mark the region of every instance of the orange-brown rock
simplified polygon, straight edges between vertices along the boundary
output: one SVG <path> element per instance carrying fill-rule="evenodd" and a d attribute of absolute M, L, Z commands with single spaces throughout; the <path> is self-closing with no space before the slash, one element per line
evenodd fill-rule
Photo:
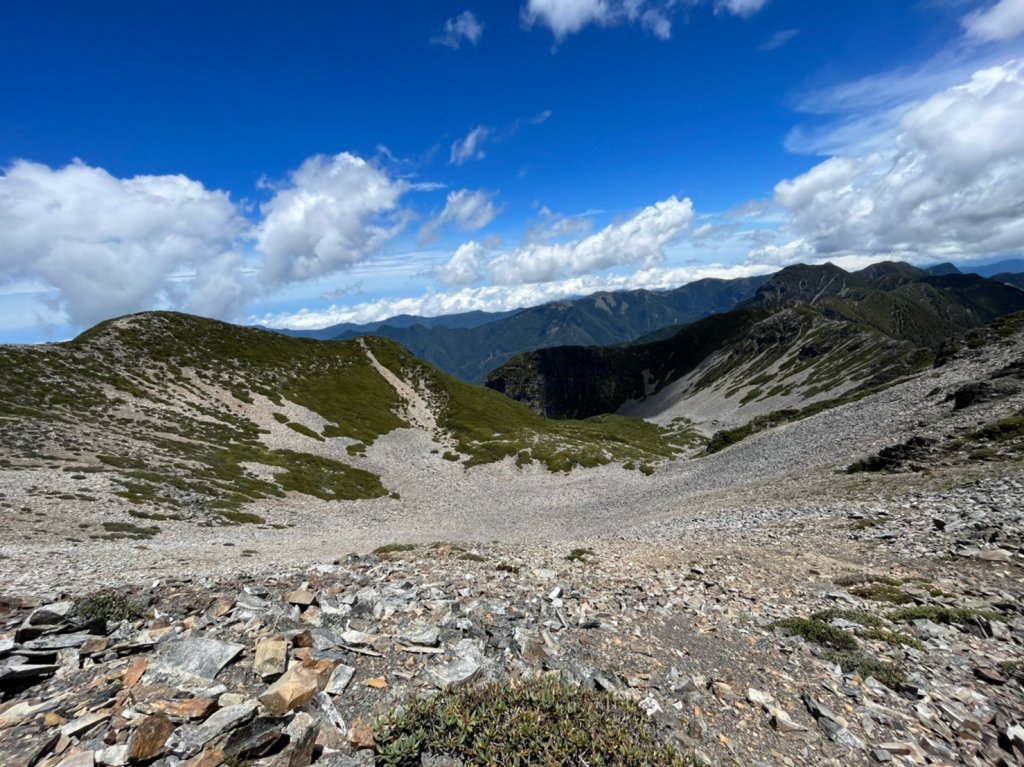
<path fill-rule="evenodd" d="M 128 741 L 128 758 L 130 763 L 145 762 L 154 759 L 164 752 L 165 743 L 176 728 L 169 718 L 161 714 L 157 714 L 145 717 Z"/>

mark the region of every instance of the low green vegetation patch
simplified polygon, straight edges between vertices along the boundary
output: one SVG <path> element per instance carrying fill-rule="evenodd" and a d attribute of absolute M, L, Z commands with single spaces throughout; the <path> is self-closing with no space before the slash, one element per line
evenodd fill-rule
<path fill-rule="evenodd" d="M 589 548 L 573 548 L 566 557 L 568 561 L 585 563 L 589 563 L 595 560 L 596 558 L 595 552 Z"/>
<path fill-rule="evenodd" d="M 790 618 L 777 621 L 773 624 L 773 628 L 782 629 L 792 635 L 801 637 L 810 642 L 823 646 L 839 650 L 855 650 L 858 646 L 855 636 L 849 632 L 835 627 L 821 620 L 802 618 Z"/>
<path fill-rule="evenodd" d="M 899 586 L 904 582 L 889 576 L 866 573 L 856 573 L 838 577 L 834 581 L 835 584 L 842 587 L 847 587 L 866 584 L 879 584 L 891 586 Z"/>
<path fill-rule="evenodd" d="M 117 522 L 103 522 L 102 525 L 107 534 L 92 537 L 113 540 L 122 539 L 143 540 L 150 539 L 160 532 L 159 526 L 139 526 L 131 523 Z"/>
<path fill-rule="evenodd" d="M 910 622 L 916 620 L 926 620 L 942 624 L 958 624 L 963 625 L 982 620 L 1005 622 L 1006 617 L 996 611 L 967 608 L 953 608 L 934 606 L 917 606 L 903 608 L 892 612 L 887 616 L 890 621 L 897 622 Z"/>
<path fill-rule="evenodd" d="M 285 425 L 294 431 L 305 436 L 321 442 L 325 441 L 324 437 L 308 427 L 299 423 L 289 421 Z"/>
<path fill-rule="evenodd" d="M 77 604 L 79 615 L 88 620 L 104 620 L 110 623 L 118 623 L 125 620 L 132 621 L 142 618 L 145 612 L 145 606 L 141 601 L 121 592 L 113 590 L 105 590 L 91 594 Z"/>
<path fill-rule="evenodd" d="M 914 601 L 914 597 L 903 590 L 899 587 L 883 583 L 873 583 L 862 585 L 851 589 L 851 593 L 856 596 L 874 601 L 903 605 Z"/>
<path fill-rule="evenodd" d="M 879 682 L 894 690 L 898 690 L 903 684 L 906 678 L 904 673 L 894 665 L 880 661 L 858 652 L 847 652 L 825 651 L 824 657 L 841 668 L 846 674 L 857 674 L 864 678 L 873 677 Z"/>
<path fill-rule="evenodd" d="M 904 674 L 893 665 L 879 661 L 861 652 L 859 642 L 853 633 L 833 626 L 825 621 L 834 617 L 843 617 L 843 611 L 828 611 L 814 614 L 811 618 L 790 618 L 775 622 L 772 628 L 778 628 L 822 647 L 822 657 L 840 666 L 845 673 L 857 673 L 864 677 L 870 676 L 893 689 L 897 689 L 904 682 Z M 859 611 L 845 613 L 851 616 L 850 620 L 864 626 L 877 624 L 864 633 L 866 639 L 876 639 L 906 646 L 914 646 L 914 640 L 877 627 L 881 622 Z M 883 635 L 894 635 L 883 640 Z"/>
<path fill-rule="evenodd" d="M 393 543 L 380 546 L 373 550 L 373 553 L 377 555 L 387 555 L 412 551 L 417 548 L 415 544 L 399 543 Z"/>
<path fill-rule="evenodd" d="M 664 742 L 653 723 L 636 704 L 603 692 L 564 685 L 552 679 L 522 682 L 496 683 L 443 692 L 430 699 L 415 698 L 406 709 L 376 725 L 377 763 L 394 767 L 419 767 L 424 755 L 448 756 L 461 760 L 466 767 L 548 765 L 586 765 L 593 767 L 695 767 L 700 763 Z"/>

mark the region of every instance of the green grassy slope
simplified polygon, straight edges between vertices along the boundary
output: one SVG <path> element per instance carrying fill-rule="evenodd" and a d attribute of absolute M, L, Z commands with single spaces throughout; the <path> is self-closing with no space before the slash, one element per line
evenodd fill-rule
<path fill-rule="evenodd" d="M 361 453 L 382 435 L 406 426 L 403 400 L 375 368 L 360 342 L 321 342 L 161 311 L 104 322 L 66 344 L 0 347 L 0 466 L 10 468 L 50 466 L 72 472 L 109 472 L 121 495 L 142 507 L 157 506 L 163 515 L 182 512 L 197 500 L 227 521 L 255 521 L 243 509 L 248 502 L 294 491 L 329 501 L 386 496 L 389 491 L 377 475 L 353 465 L 350 456 Z M 556 471 L 617 461 L 645 466 L 679 452 L 693 437 L 684 429 L 667 430 L 629 419 L 606 419 L 585 423 L 552 423 L 494 392 L 465 384 L 414 358 L 404 347 L 388 339 L 370 338 L 363 342 L 376 359 L 405 380 L 418 384 L 434 410 L 441 432 L 434 436 L 458 446 L 456 458 L 470 467 L 514 455 L 522 463 L 537 461 Z M 309 449 L 269 449 L 251 409 L 258 400 L 273 419 L 309 442 Z M 278 411 L 287 401 L 303 406 L 324 419 L 317 432 Z"/>

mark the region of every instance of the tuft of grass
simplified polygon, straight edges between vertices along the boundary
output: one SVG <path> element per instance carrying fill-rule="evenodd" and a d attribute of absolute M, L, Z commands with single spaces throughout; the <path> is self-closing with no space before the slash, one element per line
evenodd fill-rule
<path fill-rule="evenodd" d="M 548 765 L 617 765 L 621 767 L 695 767 L 700 763 L 664 742 L 655 725 L 636 704 L 600 691 L 568 686 L 550 679 L 513 683 L 496 683 L 444 692 L 430 699 L 415 698 L 406 709 L 379 722 L 376 727 L 377 763 L 391 767 L 418 767 L 424 754 L 442 755 L 461 760 L 466 767 Z"/>
<path fill-rule="evenodd" d="M 464 552 L 458 556 L 459 561 L 460 560 L 476 562 L 483 562 L 487 561 L 487 557 L 471 552 Z"/>

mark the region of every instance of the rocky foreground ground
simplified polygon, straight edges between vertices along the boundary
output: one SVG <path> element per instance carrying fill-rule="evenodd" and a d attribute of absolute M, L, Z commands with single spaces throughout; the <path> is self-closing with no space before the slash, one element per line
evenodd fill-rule
<path fill-rule="evenodd" d="M 770 765 L 931 764 L 1024 765 L 1024 475 L 1014 470 L 997 477 L 951 480 L 945 490 L 908 491 L 906 483 L 876 483 L 874 495 L 816 505 L 748 506 L 742 526 L 727 514 L 650 522 L 628 534 L 581 544 L 459 545 L 443 542 L 345 556 L 309 570 L 269 572 L 258 578 L 181 576 L 92 595 L 54 593 L 6 601 L 0 613 L 0 764 L 74 767 L 100 765 L 370 765 L 383 762 L 378 721 L 413 698 L 494 680 L 510 683 L 543 675 L 608 692 L 638 704 L 667 740 L 707 764 Z M 461 764 L 425 752 L 421 764 Z"/>

